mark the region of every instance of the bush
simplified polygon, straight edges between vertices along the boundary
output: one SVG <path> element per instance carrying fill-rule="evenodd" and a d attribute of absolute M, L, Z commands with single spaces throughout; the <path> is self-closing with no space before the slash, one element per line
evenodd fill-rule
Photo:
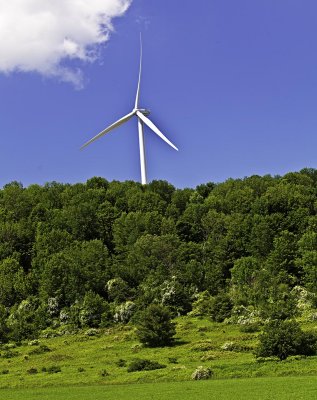
<path fill-rule="evenodd" d="M 204 380 L 209 379 L 212 375 L 213 374 L 211 370 L 208 368 L 201 366 L 199 366 L 193 373 L 191 377 L 194 380 Z"/>
<path fill-rule="evenodd" d="M 270 357 L 275 356 L 284 361 L 287 357 L 294 355 L 303 355 L 310 356 L 316 354 L 317 337 L 315 334 L 308 332 L 303 332 L 296 321 L 278 320 L 273 320 L 265 328 L 263 333 L 260 336 L 260 342 L 255 353 L 256 357 Z"/>
<path fill-rule="evenodd" d="M 202 342 L 194 343 L 190 348 L 191 351 L 208 351 L 213 350 L 216 348 L 214 344 L 211 342 L 209 341 L 206 341 Z"/>
<path fill-rule="evenodd" d="M 79 320 L 82 327 L 86 327 L 95 328 L 99 327 L 103 319 L 103 315 L 109 312 L 109 305 L 102 297 L 95 293 L 89 290 L 85 295 L 81 309 L 79 315 Z"/>
<path fill-rule="evenodd" d="M 40 343 L 38 339 L 35 339 L 33 340 L 29 342 L 28 341 L 28 346 L 38 346 Z"/>
<path fill-rule="evenodd" d="M 5 375 L 8 374 L 9 374 L 9 370 L 7 369 L 3 369 L 1 372 L 1 374 Z"/>
<path fill-rule="evenodd" d="M 120 305 L 115 308 L 114 321 L 118 323 L 122 322 L 123 323 L 128 323 L 131 318 L 136 310 L 136 306 L 134 302 L 130 301 L 126 301 L 126 302 Z"/>
<path fill-rule="evenodd" d="M 240 327 L 240 332 L 245 333 L 252 333 L 259 332 L 260 330 L 260 324 L 258 323 L 252 323 L 248 324 L 242 325 Z"/>
<path fill-rule="evenodd" d="M 160 347 L 170 345 L 174 342 L 174 336 L 176 332 L 175 328 L 175 324 L 171 320 L 171 315 L 169 311 L 166 307 L 160 305 L 152 304 L 146 309 L 140 313 L 138 323 L 136 334 L 140 342 L 150 347 Z"/>
<path fill-rule="evenodd" d="M 51 350 L 48 346 L 44 345 L 39 345 L 39 346 L 35 348 L 29 352 L 29 355 L 36 355 L 43 354 L 47 352 L 50 352 Z"/>
<path fill-rule="evenodd" d="M 45 368 L 45 372 L 47 372 L 51 374 L 56 373 L 62 372 L 61 371 L 61 367 L 59 366 L 52 365 L 54 366 L 51 366 L 47 368 Z"/>
<path fill-rule="evenodd" d="M 233 305 L 230 298 L 228 294 L 220 292 L 217 296 L 214 297 L 211 307 L 211 317 L 213 321 L 218 322 L 223 322 L 225 319 L 230 317 Z"/>
<path fill-rule="evenodd" d="M 107 370 L 104 369 L 100 371 L 100 376 L 105 377 L 105 376 L 109 376 L 109 372 L 108 374 Z"/>
<path fill-rule="evenodd" d="M 92 328 L 88 329 L 85 333 L 85 335 L 90 336 L 97 336 L 99 333 L 98 329 L 94 328 Z"/>
<path fill-rule="evenodd" d="M 2 354 L 1 355 L 2 358 L 10 359 L 11 358 L 16 357 L 20 354 L 16 351 L 8 350 L 6 351 Z"/>
<path fill-rule="evenodd" d="M 29 374 L 37 374 L 38 372 L 38 370 L 37 369 L 32 367 L 33 368 L 28 369 L 27 372 Z"/>
<path fill-rule="evenodd" d="M 126 365 L 126 360 L 122 359 L 119 359 L 116 363 L 117 366 L 120 367 L 125 367 Z"/>
<path fill-rule="evenodd" d="M 195 316 L 199 316 L 210 315 L 213 299 L 209 292 L 208 291 L 204 291 L 204 292 L 199 293 L 196 300 L 195 301 L 192 306 L 192 311 L 190 311 L 189 315 Z"/>
<path fill-rule="evenodd" d="M 142 371 L 146 371 L 160 369 L 165 368 L 166 366 L 159 363 L 158 362 L 145 359 L 134 359 L 136 360 L 132 361 L 128 367 L 127 371 L 129 372 Z"/>
<path fill-rule="evenodd" d="M 221 350 L 228 351 L 234 351 L 235 349 L 235 343 L 231 341 L 230 342 L 226 342 L 221 346 Z"/>

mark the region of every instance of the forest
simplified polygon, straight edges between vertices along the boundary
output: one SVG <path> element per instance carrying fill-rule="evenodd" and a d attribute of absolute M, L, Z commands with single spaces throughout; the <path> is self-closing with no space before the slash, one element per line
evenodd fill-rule
<path fill-rule="evenodd" d="M 39 332 L 66 331 L 87 327 L 94 328 L 129 322 L 151 304 L 165 305 L 174 316 L 187 314 L 208 316 L 216 322 L 254 322 L 272 318 L 285 319 L 294 317 L 313 321 L 317 316 L 317 170 L 307 168 L 297 172 L 291 172 L 281 176 L 252 176 L 241 179 L 229 179 L 222 183 L 206 183 L 193 188 L 178 189 L 165 181 L 154 181 L 144 186 L 133 181 L 117 182 L 94 176 L 85 183 L 69 184 L 50 182 L 42 186 L 35 184 L 25 187 L 18 182 L 7 183 L 0 191 L 0 342 L 38 337 Z"/>

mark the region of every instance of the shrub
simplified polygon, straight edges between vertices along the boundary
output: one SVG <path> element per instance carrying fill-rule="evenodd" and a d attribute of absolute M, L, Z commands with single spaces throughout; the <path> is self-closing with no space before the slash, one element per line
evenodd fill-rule
<path fill-rule="evenodd" d="M 315 334 L 308 332 L 303 332 L 296 321 L 279 320 L 275 320 L 268 323 L 260 337 L 260 341 L 255 353 L 256 357 L 270 357 L 275 356 L 282 360 L 283 360 L 292 355 L 304 355 L 308 356 L 316 354 L 317 337 Z"/>
<path fill-rule="evenodd" d="M 128 284 L 122 278 L 118 277 L 108 281 L 106 285 L 106 289 L 110 300 L 119 303 L 117 302 L 122 302 L 126 301 L 129 297 L 130 291 Z"/>
<path fill-rule="evenodd" d="M 245 333 L 252 333 L 259 332 L 260 330 L 260 324 L 258 323 L 252 323 L 248 324 L 245 324 L 240 326 L 240 332 Z"/>
<path fill-rule="evenodd" d="M 153 304 L 139 314 L 139 319 L 136 334 L 140 342 L 150 347 L 160 347 L 172 344 L 174 340 L 174 336 L 176 332 L 175 328 L 175 324 L 171 320 L 171 315 L 169 311 L 166 307 L 159 305 Z"/>
<path fill-rule="evenodd" d="M 196 299 L 192 306 L 192 311 L 190 311 L 189 315 L 195 316 L 199 316 L 210 315 L 211 311 L 212 302 L 213 298 L 212 297 L 208 291 L 205 291 L 198 294 Z"/>
<path fill-rule="evenodd" d="M 230 317 L 233 305 L 230 298 L 228 294 L 220 292 L 217 296 L 214 297 L 211 307 L 211 312 L 210 310 L 212 320 L 216 322 L 223 322 L 226 318 Z"/>
<path fill-rule="evenodd" d="M 85 335 L 90 336 L 97 336 L 99 333 L 98 329 L 94 328 L 92 328 L 88 329 L 85 333 Z"/>
<path fill-rule="evenodd" d="M 32 341 L 28 342 L 28 346 L 38 346 L 40 343 L 38 339 L 33 339 L 35 340 L 30 340 Z"/>
<path fill-rule="evenodd" d="M 48 346 L 44 345 L 39 345 L 39 346 L 35 348 L 29 352 L 29 355 L 34 355 L 43 354 L 47 352 L 50 352 L 51 350 Z"/>
<path fill-rule="evenodd" d="M 29 374 L 37 374 L 38 372 L 38 370 L 37 369 L 32 367 L 33 368 L 28 369 L 27 372 Z"/>
<path fill-rule="evenodd" d="M 109 375 L 109 372 L 108 374 L 107 370 L 104 369 L 100 371 L 100 376 L 104 377 Z"/>
<path fill-rule="evenodd" d="M 136 306 L 134 302 L 130 301 L 126 301 L 126 302 L 120 305 L 115 308 L 114 321 L 118 323 L 123 322 L 121 323 L 126 323 L 130 320 L 134 313 L 136 309 Z"/>
<path fill-rule="evenodd" d="M 43 338 L 53 338 L 59 336 L 59 335 L 55 330 L 50 327 L 47 328 L 41 332 L 40 337 Z"/>
<path fill-rule="evenodd" d="M 8 350 L 6 351 L 2 354 L 1 355 L 2 358 L 6 358 L 7 359 L 15 357 L 19 355 L 20 354 L 16 351 Z"/>
<path fill-rule="evenodd" d="M 51 366 L 45 369 L 45 371 L 51 374 L 56 373 L 62 372 L 61 371 L 61 367 L 59 366 L 54 365 L 52 366 Z"/>
<path fill-rule="evenodd" d="M 23 300 L 20 304 L 16 304 L 11 308 L 11 312 L 7 320 L 7 325 L 9 329 L 10 333 L 9 335 L 12 340 L 16 341 L 20 341 L 26 338 L 31 338 L 38 335 L 39 330 L 44 329 L 47 324 L 47 315 L 46 306 L 41 305 L 38 298 L 32 296 L 27 299 Z"/>
<path fill-rule="evenodd" d="M 126 365 L 126 360 L 122 359 L 119 359 L 116 363 L 117 366 L 120 367 L 125 367 Z"/>
<path fill-rule="evenodd" d="M 221 350 L 228 351 L 233 351 L 235 350 L 235 346 L 234 342 L 230 341 L 231 342 L 226 342 L 221 346 Z"/>
<path fill-rule="evenodd" d="M 8 374 L 9 372 L 9 370 L 7 369 L 3 369 L 1 372 L 2 375 Z"/>
<path fill-rule="evenodd" d="M 215 349 L 215 345 L 211 342 L 209 341 L 206 341 L 202 342 L 195 343 L 191 346 L 190 350 L 193 351 L 208 351 L 213 350 Z"/>
<path fill-rule="evenodd" d="M 79 367 L 78 370 L 78 372 L 85 372 L 85 369 L 83 367 Z"/>
<path fill-rule="evenodd" d="M 92 328 L 99 327 L 102 321 L 102 317 L 104 313 L 109 310 L 109 306 L 107 302 L 99 295 L 89 290 L 85 295 L 81 309 L 79 315 L 79 320 L 82 327 L 86 326 Z"/>
<path fill-rule="evenodd" d="M 128 367 L 127 371 L 129 372 L 142 371 L 146 371 L 160 369 L 165 368 L 166 366 L 159 363 L 158 362 L 145 359 L 136 359 L 132 361 Z"/>
<path fill-rule="evenodd" d="M 204 366 L 199 366 L 193 373 L 191 377 L 194 380 L 204 380 L 209 379 L 212 375 L 213 374 L 210 368 L 202 367 Z"/>
<path fill-rule="evenodd" d="M 215 353 L 207 353 L 203 355 L 200 359 L 202 361 L 209 361 L 214 360 L 219 358 L 219 355 Z"/>

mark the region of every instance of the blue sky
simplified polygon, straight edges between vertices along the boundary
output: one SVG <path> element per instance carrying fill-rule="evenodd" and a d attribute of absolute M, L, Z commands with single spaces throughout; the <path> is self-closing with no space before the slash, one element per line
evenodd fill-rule
<path fill-rule="evenodd" d="M 79 51 L 71 57 L 54 54 L 53 67 L 26 46 L 25 38 L 16 34 L 14 13 L 8 11 L 6 36 L 1 35 L 0 60 L 10 54 L 9 64 L 0 64 L 0 129 L 2 141 L 0 149 L 0 187 L 14 179 L 26 185 L 54 181 L 74 183 L 84 181 L 93 176 L 102 176 L 109 180 L 140 180 L 137 125 L 134 119 L 81 151 L 80 146 L 108 125 L 133 109 L 137 81 L 139 50 L 139 32 L 142 31 L 144 55 L 140 105 L 151 109 L 150 118 L 179 149 L 179 153 L 173 150 L 147 129 L 145 133 L 146 139 L 149 180 L 164 179 L 179 187 L 192 187 L 209 181 L 220 182 L 230 177 L 239 178 L 255 174 L 281 174 L 307 167 L 317 168 L 317 22 L 317 2 L 313 0 L 195 0 L 133 0 L 127 9 L 127 0 L 108 0 L 109 3 L 121 2 L 127 10 L 119 9 L 112 20 L 113 30 L 108 39 L 95 47 L 94 62 Z M 64 26 L 55 26 L 55 37 L 62 37 L 69 29 L 66 18 Z M 64 51 L 73 51 L 74 43 L 64 40 Z M 50 7 L 48 1 L 39 0 L 43 7 Z M 0 15 L 5 3 L 0 0 Z M 11 0 L 17 4 L 27 0 Z M 23 18 L 22 12 L 16 18 Z M 45 60 L 51 59 L 45 53 Z"/>

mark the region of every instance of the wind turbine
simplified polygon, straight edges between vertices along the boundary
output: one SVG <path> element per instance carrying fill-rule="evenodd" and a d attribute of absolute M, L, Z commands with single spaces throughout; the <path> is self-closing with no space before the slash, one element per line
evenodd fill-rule
<path fill-rule="evenodd" d="M 173 148 L 178 151 L 178 149 L 172 142 L 167 139 L 164 135 L 154 124 L 147 116 L 151 113 L 149 110 L 139 107 L 140 87 L 141 76 L 142 68 L 142 40 L 140 34 L 140 56 L 139 73 L 137 89 L 134 107 L 132 111 L 115 122 L 106 128 L 83 145 L 81 148 L 82 149 L 103 136 L 114 129 L 125 123 L 129 120 L 134 116 L 136 116 L 138 121 L 139 145 L 140 154 L 141 180 L 142 184 L 147 184 L 146 159 L 145 151 L 144 132 L 144 124 L 146 125 L 163 140 Z"/>

